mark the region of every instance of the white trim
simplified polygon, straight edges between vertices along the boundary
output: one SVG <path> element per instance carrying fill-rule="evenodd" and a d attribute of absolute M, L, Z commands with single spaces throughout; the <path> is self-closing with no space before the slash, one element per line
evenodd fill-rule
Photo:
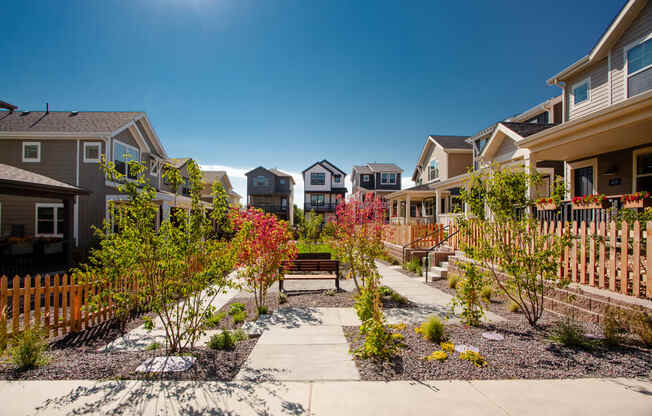
<path fill-rule="evenodd" d="M 154 163 L 150 165 L 149 172 L 150 170 L 150 176 L 154 176 L 154 177 L 158 176 L 158 175 L 160 171 L 160 162 L 161 162 L 159 158 L 155 157 L 152 154 L 152 158 Z M 156 172 L 153 171 L 154 166 L 156 166 Z"/>
<path fill-rule="evenodd" d="M 41 162 L 41 142 L 30 142 L 24 141 L 23 140 L 21 149 L 22 149 L 21 157 L 23 163 L 32 163 Z M 26 158 L 25 155 L 25 147 L 27 146 L 31 146 L 36 144 L 37 148 L 37 157 L 35 158 Z"/>
<path fill-rule="evenodd" d="M 86 163 L 100 163 L 101 159 L 102 149 L 102 142 L 84 142 L 83 145 L 83 162 Z M 98 151 L 98 158 L 96 159 L 91 159 L 87 158 L 86 149 L 92 146 L 99 146 Z"/>
<path fill-rule="evenodd" d="M 380 172 L 380 184 L 383 185 L 393 185 L 397 184 L 397 174 L 392 172 Z M 382 176 L 383 178 L 383 174 L 387 175 L 387 181 L 383 181 Z M 389 175 L 394 175 L 394 181 L 389 180 L 391 176 Z"/>
<path fill-rule="evenodd" d="M 632 174 L 633 172 L 632 183 L 632 193 L 633 193 L 637 192 L 636 185 L 638 175 L 637 174 L 637 159 L 638 155 L 646 153 L 651 153 L 652 151 L 652 146 L 648 146 L 650 147 L 646 147 L 634 150 L 632 153 L 633 163 L 632 162 L 633 169 Z"/>
<path fill-rule="evenodd" d="M 75 194 L 75 198 L 73 214 L 73 232 L 74 244 L 77 248 L 79 239 L 78 237 L 79 233 L 79 196 Z M 76 142 L 76 186 L 79 187 L 80 181 L 80 142 L 79 138 Z M 100 148 L 101 150 L 101 143 Z M 85 156 L 85 149 L 84 154 Z"/>
<path fill-rule="evenodd" d="M 613 101 L 612 90 L 612 51 L 611 48 L 608 52 L 608 89 L 609 101 L 609 105 L 612 105 Z"/>
<path fill-rule="evenodd" d="M 625 94 L 624 99 L 630 98 L 628 88 L 628 79 L 633 76 L 652 68 L 652 64 L 638 70 L 632 74 L 628 74 L 628 51 L 634 47 L 647 41 L 652 38 L 652 33 L 649 33 L 648 35 L 626 45 L 623 49 L 623 53 L 624 69 L 623 73 L 624 77 L 624 88 Z"/>
<path fill-rule="evenodd" d="M 34 235 L 38 237 L 63 237 L 63 232 L 59 233 L 58 226 L 58 210 L 61 209 L 62 210 L 64 206 L 63 203 L 35 203 L 35 220 Z M 38 208 L 54 208 L 53 215 L 53 219 L 54 223 L 53 225 L 54 229 L 54 233 L 48 234 L 38 233 Z"/>
<path fill-rule="evenodd" d="M 571 96 L 570 104 L 570 108 L 573 109 L 579 108 L 586 105 L 591 103 L 591 77 L 589 76 L 582 80 L 573 84 L 571 87 L 571 91 L 570 98 Z M 575 90 L 579 87 L 586 83 L 587 85 L 587 99 L 577 104 L 575 102 Z"/>
<path fill-rule="evenodd" d="M 571 198 L 575 195 L 574 182 L 574 174 L 575 170 L 580 168 L 589 167 L 589 166 L 593 168 L 593 186 L 592 193 L 597 195 L 598 169 L 598 162 L 596 157 L 584 160 L 575 162 L 567 162 L 567 175 L 565 175 L 566 186 L 570 193 Z"/>

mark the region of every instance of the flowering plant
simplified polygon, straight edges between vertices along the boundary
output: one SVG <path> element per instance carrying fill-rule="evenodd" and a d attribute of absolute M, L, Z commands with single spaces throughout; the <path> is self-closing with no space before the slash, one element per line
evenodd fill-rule
<path fill-rule="evenodd" d="M 590 195 L 578 196 L 572 198 L 572 202 L 577 205 L 592 204 L 597 204 L 601 203 L 606 199 L 606 195 L 602 194 L 588 194 Z"/>
<path fill-rule="evenodd" d="M 254 294 L 257 309 L 262 310 L 265 305 L 266 294 L 270 286 L 282 277 L 282 262 L 296 258 L 296 246 L 291 242 L 292 236 L 285 221 L 281 221 L 274 215 L 265 213 L 261 210 L 253 208 L 240 211 L 234 210 L 230 213 L 236 235 L 234 241 L 239 248 L 236 257 L 236 267 L 241 267 L 240 277 L 244 279 L 248 287 Z"/>
<path fill-rule="evenodd" d="M 635 193 L 630 194 L 626 194 L 621 197 L 621 202 L 635 202 L 641 200 L 645 200 L 649 198 L 650 198 L 650 194 L 646 191 L 642 191 L 641 193 L 640 191 Z"/>
<path fill-rule="evenodd" d="M 551 204 L 555 202 L 553 198 L 551 198 L 543 197 L 536 200 L 537 204 L 546 204 L 550 203 Z"/>

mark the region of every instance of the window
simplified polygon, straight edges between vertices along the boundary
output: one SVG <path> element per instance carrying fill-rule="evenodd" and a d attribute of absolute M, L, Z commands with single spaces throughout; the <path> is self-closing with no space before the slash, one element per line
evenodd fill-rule
<path fill-rule="evenodd" d="M 549 115 L 547 111 L 546 111 L 530 119 L 525 121 L 525 123 L 538 124 L 548 124 L 549 119 Z"/>
<path fill-rule="evenodd" d="M 417 217 L 417 203 L 411 202 L 410 205 L 410 217 Z"/>
<path fill-rule="evenodd" d="M 627 97 L 631 97 L 646 91 L 652 89 L 652 38 L 648 38 L 634 43 L 625 48 L 627 72 L 626 70 Z"/>
<path fill-rule="evenodd" d="M 254 186 L 266 186 L 267 184 L 267 179 L 265 176 L 261 175 L 254 178 L 253 183 Z"/>
<path fill-rule="evenodd" d="M 586 104 L 590 102 L 590 78 L 586 79 L 573 85 L 572 88 L 572 105 L 575 106 Z"/>
<path fill-rule="evenodd" d="M 153 176 L 158 176 L 159 169 L 160 165 L 160 162 L 156 159 L 151 159 L 150 162 L 150 175 Z"/>
<path fill-rule="evenodd" d="M 324 195 L 322 194 L 311 194 L 311 205 L 316 206 L 320 206 L 324 205 Z"/>
<path fill-rule="evenodd" d="M 325 183 L 325 173 L 311 173 L 311 185 L 324 185 Z"/>
<path fill-rule="evenodd" d="M 365 175 L 367 174 L 363 175 L 362 176 L 363 182 L 368 183 L 370 180 L 370 175 Z"/>
<path fill-rule="evenodd" d="M 183 180 L 182 189 L 182 194 L 188 196 L 190 196 L 191 192 L 191 190 L 189 178 L 184 177 Z"/>
<path fill-rule="evenodd" d="M 635 179 L 635 187 L 634 191 L 646 191 L 652 194 L 652 148 L 646 148 L 634 152 Z"/>
<path fill-rule="evenodd" d="M 63 236 L 64 227 L 63 214 L 63 204 L 50 203 L 50 204 L 42 203 L 44 204 L 36 204 L 36 236 L 56 236 L 60 237 Z"/>
<path fill-rule="evenodd" d="M 280 180 L 280 185 L 285 185 L 286 183 L 286 179 L 282 178 Z"/>
<path fill-rule="evenodd" d="M 593 166 L 588 166 L 586 167 L 578 168 L 574 170 L 574 196 L 581 196 L 593 194 Z"/>
<path fill-rule="evenodd" d="M 83 149 L 84 154 L 83 159 L 84 163 L 100 163 L 101 147 L 101 143 L 97 142 L 84 142 Z"/>
<path fill-rule="evenodd" d="M 41 162 L 41 142 L 22 142 L 22 162 Z"/>
<path fill-rule="evenodd" d="M 438 178 L 439 176 L 439 166 L 438 161 L 434 160 L 432 160 L 429 167 L 428 168 L 428 177 L 430 181 L 431 181 Z"/>
<path fill-rule="evenodd" d="M 381 184 L 395 184 L 396 182 L 396 174 L 394 173 L 382 173 L 381 176 Z"/>
<path fill-rule="evenodd" d="M 333 183 L 341 183 L 341 175 L 334 175 L 333 181 L 335 182 Z"/>
<path fill-rule="evenodd" d="M 113 146 L 113 159 L 117 171 L 132 179 L 135 179 L 136 175 L 129 172 L 128 161 L 140 161 L 139 149 L 129 145 L 123 143 L 116 140 Z"/>
<path fill-rule="evenodd" d="M 428 216 L 433 216 L 434 212 L 434 208 L 435 202 L 433 198 L 429 198 L 424 200 L 424 207 L 425 215 Z"/>

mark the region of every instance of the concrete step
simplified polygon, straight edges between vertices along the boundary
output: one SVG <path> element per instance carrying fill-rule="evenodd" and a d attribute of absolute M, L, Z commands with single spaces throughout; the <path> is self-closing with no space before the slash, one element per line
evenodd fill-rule
<path fill-rule="evenodd" d="M 430 275 L 433 279 L 437 280 L 439 279 L 443 279 L 447 277 L 447 268 L 440 267 L 436 266 L 432 266 L 430 270 Z"/>
<path fill-rule="evenodd" d="M 447 261 L 442 261 L 439 266 L 446 269 L 447 271 L 449 263 L 448 261 Z"/>

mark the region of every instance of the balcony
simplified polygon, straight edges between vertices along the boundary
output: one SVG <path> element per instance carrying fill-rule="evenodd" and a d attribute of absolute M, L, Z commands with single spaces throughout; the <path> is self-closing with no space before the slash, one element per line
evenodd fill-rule
<path fill-rule="evenodd" d="M 328 203 L 314 204 L 307 202 L 309 203 L 304 203 L 304 211 L 307 212 L 313 211 L 318 212 L 335 212 L 337 207 L 337 203 Z"/>
<path fill-rule="evenodd" d="M 257 204 L 253 203 L 255 204 L 250 204 L 249 203 L 248 208 L 257 208 L 269 213 L 285 213 L 285 215 L 288 211 L 288 207 L 287 205 L 275 204 Z"/>

